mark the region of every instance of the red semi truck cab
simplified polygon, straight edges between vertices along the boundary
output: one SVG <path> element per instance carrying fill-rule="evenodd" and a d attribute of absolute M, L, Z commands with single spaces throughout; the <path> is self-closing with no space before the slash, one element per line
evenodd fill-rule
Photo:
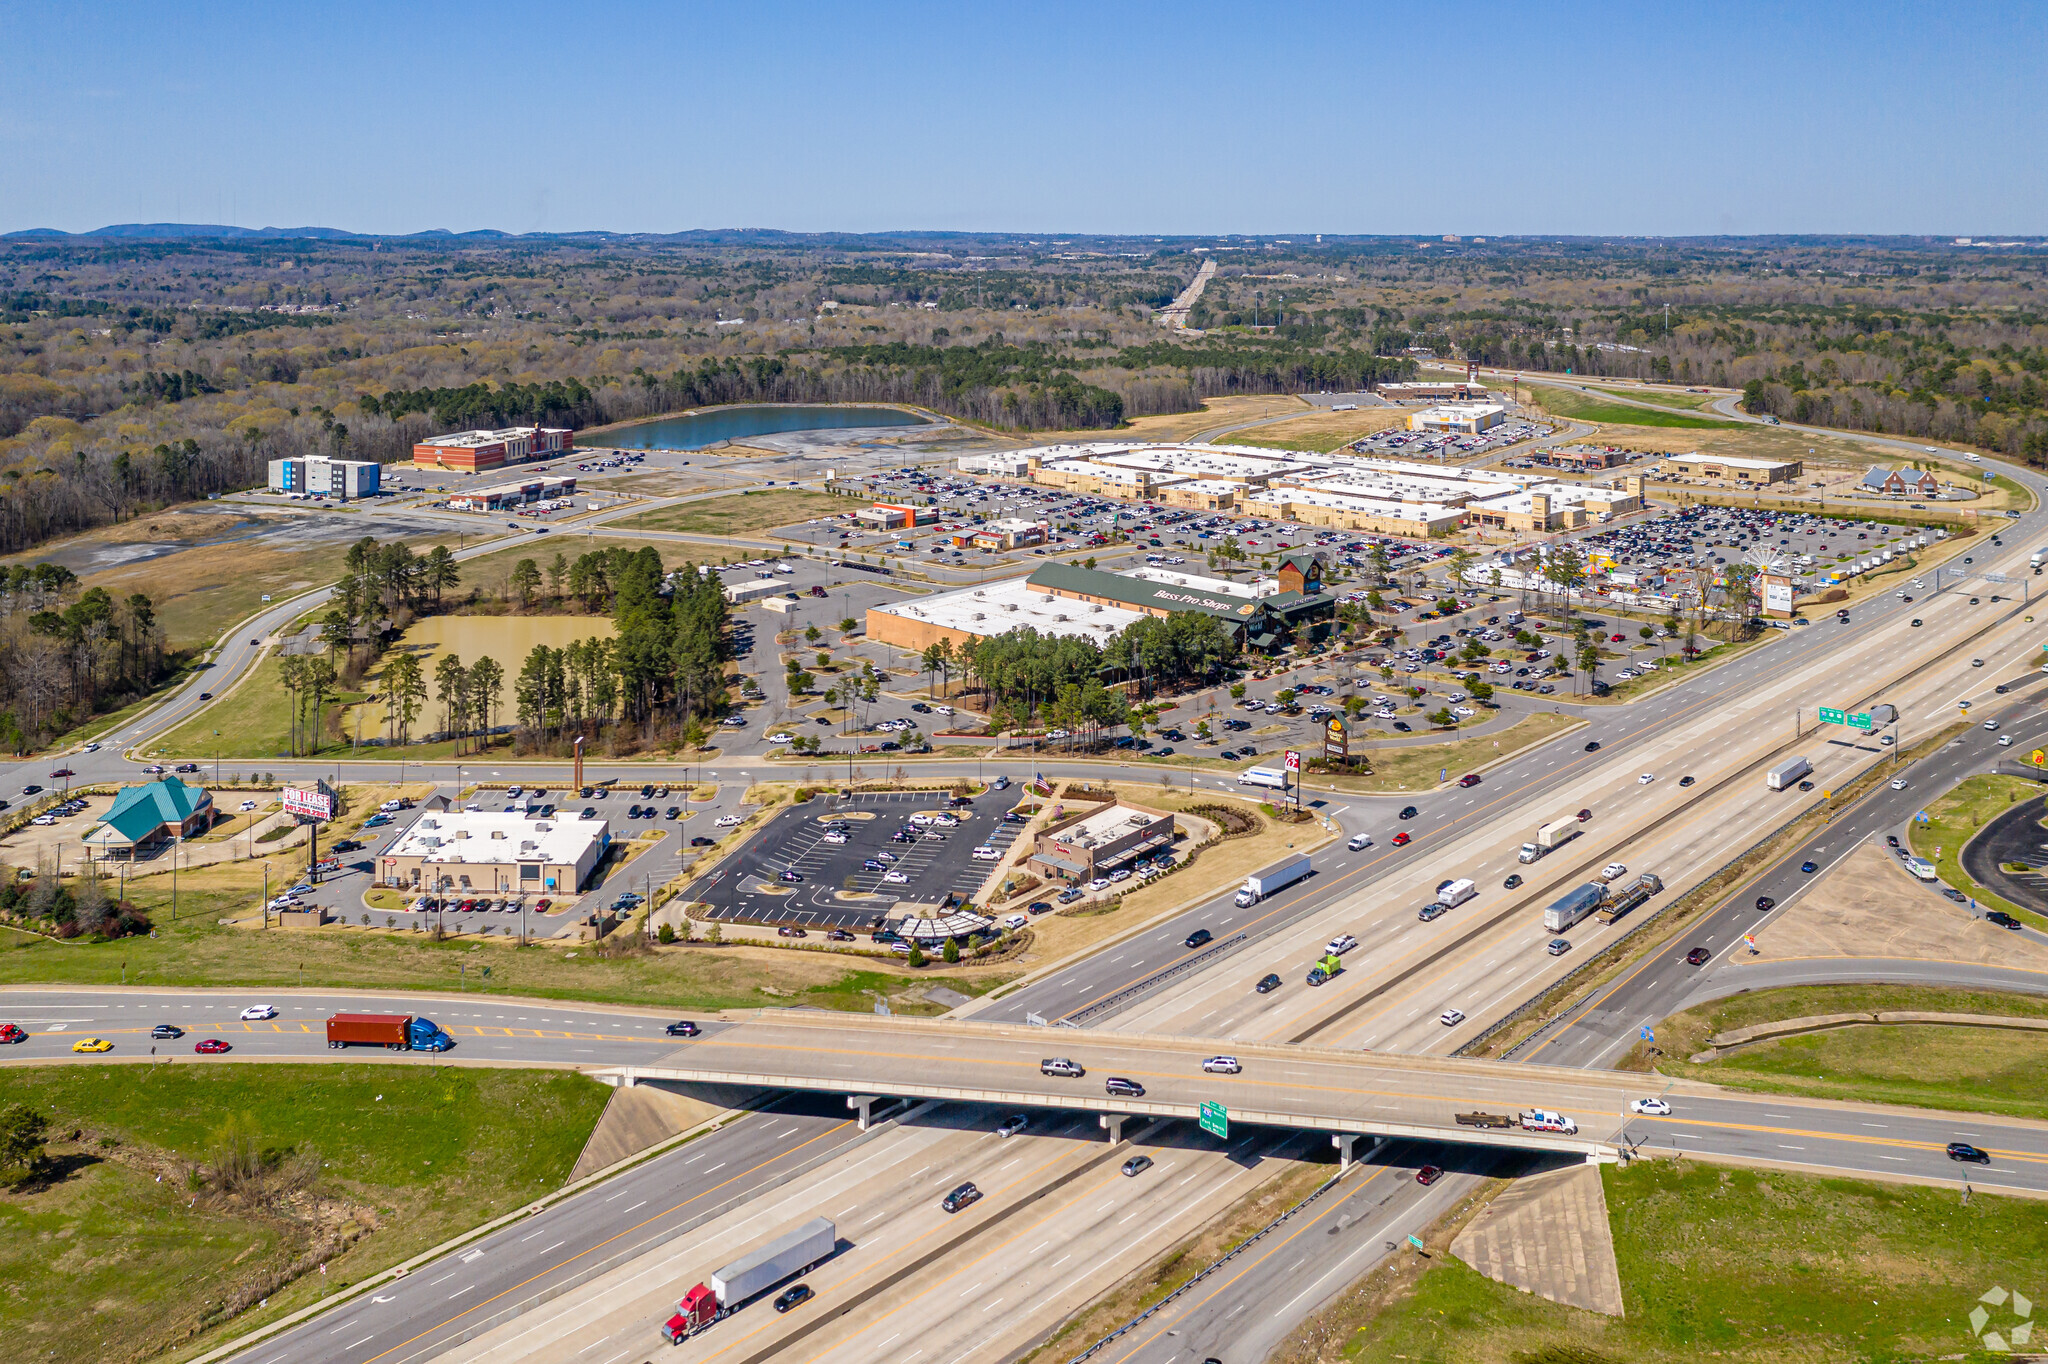
<path fill-rule="evenodd" d="M 706 1284 L 698 1283 L 677 1303 L 677 1311 L 663 1326 L 661 1332 L 663 1338 L 673 1344 L 679 1344 L 691 1335 L 715 1322 L 724 1312 L 715 1293 Z"/>

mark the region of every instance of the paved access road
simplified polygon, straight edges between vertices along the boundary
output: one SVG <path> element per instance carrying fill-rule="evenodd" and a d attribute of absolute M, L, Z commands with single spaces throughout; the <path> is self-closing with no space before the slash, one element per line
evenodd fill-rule
<path fill-rule="evenodd" d="M 478 995 L 469 997 L 398 993 L 243 989 L 223 991 L 9 987 L 0 991 L 0 1022 L 14 1022 L 32 1034 L 28 1041 L 6 1048 L 0 1061 L 39 1062 L 72 1056 L 70 1048 L 79 1038 L 102 1037 L 115 1043 L 111 1058 L 184 1056 L 200 1064 L 223 1060 L 192 1055 L 196 1042 L 213 1036 L 231 1044 L 229 1057 L 255 1059 L 319 1057 L 434 1064 L 439 1057 L 461 1062 L 528 1062 L 589 1068 L 656 1059 L 674 1049 L 663 1028 L 674 1019 L 653 1013 Z M 448 1053 L 392 1054 L 377 1048 L 328 1049 L 325 1038 L 325 1018 L 342 1011 L 409 1014 L 431 1018 L 456 1040 Z M 185 1030 L 182 1039 L 153 1041 L 148 1033 L 163 1022 Z M 275 1020 L 242 1020 L 242 1009 L 266 1004 L 278 1011 Z"/>
<path fill-rule="evenodd" d="M 1640 1036 L 1641 1030 L 1694 1003 L 1757 987 L 1767 975 L 1788 984 L 1807 979 L 1890 981 L 1979 986 L 2048 994 L 2048 974 L 2022 969 L 2001 970 L 1964 963 L 1838 959 L 1797 964 L 1752 964 L 1742 938 L 1791 911 L 1801 893 L 1862 843 L 1888 834 L 1904 842 L 1909 823 L 1926 803 L 1972 774 L 1989 771 L 2012 756 L 2048 740 L 2048 720 L 2036 695 L 2015 701 L 1993 696 L 2002 705 L 1972 709 L 1980 724 L 1916 763 L 1902 766 L 1903 791 L 1882 784 L 1755 878 L 1739 886 L 1679 940 L 1654 953 L 1512 1053 L 1513 1059 L 1552 1065 L 1611 1066 Z M 1708 963 L 1696 968 L 1683 961 L 1690 949 L 1704 946 L 1714 954 Z M 2000 731 L 1983 730 L 1981 719 L 1998 719 Z M 1756 909 L 1760 896 L 1775 902 L 1769 912 Z M 2011 747 L 1997 744 L 2000 734 L 2014 739 Z M 2004 935 L 1987 924 L 1980 931 Z"/>

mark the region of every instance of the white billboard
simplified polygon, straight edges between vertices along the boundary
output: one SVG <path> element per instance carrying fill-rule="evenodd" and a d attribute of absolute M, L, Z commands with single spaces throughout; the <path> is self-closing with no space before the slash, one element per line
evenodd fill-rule
<path fill-rule="evenodd" d="M 334 798 L 331 793 L 319 787 L 294 787 L 288 786 L 282 789 L 282 805 L 286 814 L 325 821 L 334 818 Z"/>
<path fill-rule="evenodd" d="M 1764 582 L 1764 606 L 1766 611 L 1788 615 L 1792 614 L 1794 595 L 1792 585 L 1790 581 L 1766 578 Z"/>

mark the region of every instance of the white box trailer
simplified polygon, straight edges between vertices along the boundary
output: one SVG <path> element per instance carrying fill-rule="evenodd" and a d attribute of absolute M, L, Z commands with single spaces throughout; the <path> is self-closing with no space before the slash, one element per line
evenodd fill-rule
<path fill-rule="evenodd" d="M 1241 773 L 1238 778 L 1240 784 L 1260 786 L 1283 790 L 1288 788 L 1287 772 L 1283 769 L 1253 767 Z"/>
<path fill-rule="evenodd" d="M 1458 878 L 1447 882 L 1438 888 L 1436 900 L 1447 907 L 1454 907 L 1476 896 L 1476 884 L 1472 879 Z"/>
<path fill-rule="evenodd" d="M 1582 825 L 1575 815 L 1569 815 L 1550 821 L 1538 828 L 1533 842 L 1525 843 L 1518 854 L 1518 862 L 1531 863 L 1582 833 Z"/>
<path fill-rule="evenodd" d="M 1812 771 L 1811 765 L 1804 756 L 1788 759 L 1769 771 L 1766 780 L 1769 789 L 1781 791 L 1793 786 Z"/>
<path fill-rule="evenodd" d="M 831 1257 L 836 1247 L 836 1225 L 829 1219 L 819 1216 L 715 1271 L 709 1282 L 721 1302 L 733 1306 Z"/>
<path fill-rule="evenodd" d="M 1543 926 L 1546 931 L 1556 933 L 1568 930 L 1604 905 L 1607 898 L 1607 887 L 1600 883 L 1588 883 L 1562 896 L 1544 911 Z"/>
<path fill-rule="evenodd" d="M 1308 876 L 1311 870 L 1311 859 L 1304 853 L 1265 871 L 1247 877 L 1234 899 L 1238 907 L 1250 907 L 1271 894 Z"/>

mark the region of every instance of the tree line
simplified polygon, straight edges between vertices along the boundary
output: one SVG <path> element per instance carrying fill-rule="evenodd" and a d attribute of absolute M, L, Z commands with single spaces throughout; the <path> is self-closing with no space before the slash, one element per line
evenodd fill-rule
<path fill-rule="evenodd" d="M 77 575 L 60 564 L 10 565 L 0 577 L 0 746 L 21 755 L 102 712 L 117 709 L 161 684 L 175 666 L 150 596 L 139 592 L 117 598 L 99 586 L 81 591 Z"/>

